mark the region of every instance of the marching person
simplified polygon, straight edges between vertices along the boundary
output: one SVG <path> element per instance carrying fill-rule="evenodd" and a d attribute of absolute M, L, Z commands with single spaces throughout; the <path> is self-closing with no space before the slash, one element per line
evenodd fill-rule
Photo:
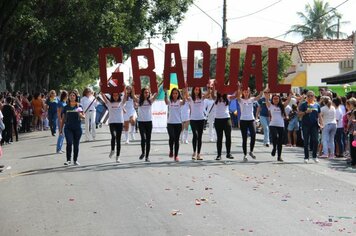
<path fill-rule="evenodd" d="M 319 121 L 322 119 L 320 113 L 321 112 L 319 104 L 315 102 L 315 95 L 313 91 L 308 91 L 306 95 L 308 99 L 300 105 L 298 114 L 302 119 L 302 129 L 304 145 L 304 163 L 308 164 L 309 160 L 309 140 L 312 144 L 312 156 L 315 163 L 318 163 L 319 161 L 317 157 L 317 153 L 319 136 L 319 129 L 320 125 Z"/>
<path fill-rule="evenodd" d="M 286 115 L 285 108 L 289 103 L 292 95 L 292 93 L 290 93 L 287 100 L 283 103 L 281 98 L 279 95 L 275 94 L 272 95 L 272 102 L 270 102 L 270 100 L 269 89 L 265 89 L 264 93 L 266 104 L 271 116 L 271 120 L 269 126 L 271 134 L 272 139 L 273 147 L 271 154 L 274 158 L 277 150 L 277 161 L 282 162 L 283 162 L 282 155 L 281 157 L 282 151 L 283 140 L 284 134 L 283 136 L 285 125 L 284 120 L 286 119 Z"/>
<path fill-rule="evenodd" d="M 125 143 L 128 144 L 130 139 L 135 141 L 135 135 L 136 129 L 135 131 L 136 123 L 136 118 L 137 116 L 135 108 L 134 96 L 132 90 L 131 86 L 126 86 L 126 92 L 125 99 L 126 101 L 124 109 L 126 111 L 124 114 L 124 133 Z"/>
<path fill-rule="evenodd" d="M 96 104 L 96 99 L 93 95 L 93 93 L 92 89 L 87 87 L 88 88 L 85 88 L 83 92 L 83 96 L 80 100 L 80 103 L 83 108 L 83 109 L 85 116 L 85 140 L 87 141 L 91 141 L 95 140 L 96 133 L 95 128 Z"/>
<path fill-rule="evenodd" d="M 231 132 L 232 128 L 230 115 L 229 108 L 229 102 L 236 98 L 236 94 L 234 95 L 221 94 L 218 91 L 215 97 L 215 87 L 213 87 L 212 98 L 215 99 L 214 106 L 215 104 L 215 118 L 214 125 L 216 130 L 217 138 L 217 156 L 215 160 L 221 160 L 222 145 L 223 137 L 223 133 L 225 133 L 226 158 L 231 159 L 235 158 L 231 154 Z"/>
<path fill-rule="evenodd" d="M 61 93 L 59 102 L 57 108 L 57 116 L 59 119 L 59 126 L 60 124 L 60 119 L 62 112 L 63 108 L 67 105 L 68 96 L 68 92 L 65 90 L 64 89 Z M 59 154 L 65 153 L 64 152 L 62 149 L 64 139 L 64 135 L 60 133 L 58 136 L 57 140 L 56 151 Z"/>
<path fill-rule="evenodd" d="M 178 151 L 179 153 L 179 140 L 180 134 L 182 130 L 181 109 L 181 105 L 182 107 L 185 103 L 185 101 L 182 97 L 178 89 L 174 87 L 171 91 L 169 99 L 168 98 L 167 91 L 166 89 L 164 90 L 165 94 L 165 102 L 167 106 L 168 104 L 168 114 L 167 127 L 169 138 L 169 157 L 172 158 L 174 157 L 174 161 L 179 162 Z M 184 90 L 183 93 L 185 93 Z"/>
<path fill-rule="evenodd" d="M 58 117 L 57 109 L 59 101 L 57 97 L 56 96 L 56 92 L 55 90 L 51 90 L 49 94 L 49 96 L 45 103 L 46 103 L 49 123 L 50 128 L 52 136 L 55 136 L 56 134 L 57 127 Z"/>
<path fill-rule="evenodd" d="M 64 132 L 67 145 L 66 148 L 66 155 L 67 161 L 63 164 L 67 166 L 72 164 L 77 165 L 81 165 L 78 161 L 80 139 L 82 135 L 81 120 L 86 118 L 82 107 L 78 102 L 78 95 L 73 90 L 69 94 L 69 100 L 66 106 L 62 110 L 60 126 L 60 134 Z M 71 162 L 72 156 L 72 147 L 73 149 L 73 163 Z"/>
<path fill-rule="evenodd" d="M 188 138 L 189 132 L 190 116 L 190 106 L 188 102 L 185 102 L 183 106 L 181 106 L 181 114 L 182 126 L 182 130 L 181 137 L 182 143 L 187 144 L 189 143 Z M 183 95 L 184 97 L 184 94 Z"/>
<path fill-rule="evenodd" d="M 215 117 L 216 111 L 215 100 L 210 94 L 204 101 L 205 106 L 204 110 L 207 121 L 207 122 L 209 125 L 209 133 L 208 131 L 210 142 L 216 142 L 217 138 L 216 137 L 216 132 L 214 126 Z M 211 89 L 213 88 L 208 88 Z"/>
<path fill-rule="evenodd" d="M 132 85 L 132 91 L 134 95 L 134 101 L 138 103 L 138 119 L 137 117 L 138 122 L 141 139 L 141 154 L 139 158 L 141 161 L 144 157 L 146 162 L 150 162 L 149 156 L 152 130 L 152 105 L 154 101 L 155 101 L 158 94 L 156 93 L 152 95 L 151 95 L 150 91 L 148 87 L 140 89 L 142 90 L 138 99 L 136 95 L 135 94 L 134 85 Z"/>
<path fill-rule="evenodd" d="M 187 92 L 186 93 L 186 100 L 189 102 L 191 111 L 190 123 L 193 135 L 193 138 L 192 143 L 193 149 L 192 160 L 203 160 L 203 159 L 200 153 L 201 151 L 202 142 L 202 138 L 204 126 L 204 100 L 209 94 L 209 89 L 207 93 L 203 95 L 200 87 L 193 87 L 190 98 Z"/>
<path fill-rule="evenodd" d="M 250 150 L 249 154 L 253 159 L 257 159 L 253 152 L 255 144 L 256 132 L 256 128 L 254 112 L 254 103 L 260 99 L 263 95 L 263 91 L 256 97 L 251 97 L 250 88 L 244 89 L 241 93 L 241 87 L 239 82 L 238 85 L 237 99 L 239 103 L 241 111 L 240 122 L 240 127 L 243 141 L 242 144 L 244 156 L 243 159 L 244 163 L 248 161 L 247 156 L 247 143 L 248 131 L 251 139 L 250 142 Z"/>
<path fill-rule="evenodd" d="M 101 93 L 104 101 L 108 109 L 109 114 L 109 118 L 108 120 L 111 136 L 111 150 L 109 156 L 111 159 L 115 152 L 115 141 L 116 143 L 116 162 L 119 164 L 120 160 L 121 142 L 120 144 L 123 125 L 124 119 L 123 115 L 123 111 L 125 104 L 126 98 L 126 94 L 124 93 L 122 97 L 121 94 L 117 93 L 112 93 L 110 97 L 110 102 L 105 95 L 106 94 Z"/>

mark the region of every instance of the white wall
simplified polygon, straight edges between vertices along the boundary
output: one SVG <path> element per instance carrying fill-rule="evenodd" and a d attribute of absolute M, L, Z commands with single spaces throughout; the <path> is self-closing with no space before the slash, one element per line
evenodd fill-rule
<path fill-rule="evenodd" d="M 326 86 L 326 83 L 321 83 L 321 79 L 323 78 L 332 76 L 340 74 L 339 63 L 316 63 L 308 64 L 310 63 L 306 64 L 307 78 L 307 86 Z"/>

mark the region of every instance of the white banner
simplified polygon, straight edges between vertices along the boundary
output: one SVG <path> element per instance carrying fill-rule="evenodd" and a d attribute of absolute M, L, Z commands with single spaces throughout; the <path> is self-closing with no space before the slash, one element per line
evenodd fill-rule
<path fill-rule="evenodd" d="M 156 100 L 152 105 L 152 118 L 153 128 L 152 132 L 157 133 L 167 133 L 167 110 L 168 112 L 167 106 L 164 101 L 158 100 Z"/>

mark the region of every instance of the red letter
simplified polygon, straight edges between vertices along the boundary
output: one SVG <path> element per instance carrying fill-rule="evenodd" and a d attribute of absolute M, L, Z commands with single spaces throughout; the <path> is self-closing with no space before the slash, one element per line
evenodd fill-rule
<path fill-rule="evenodd" d="M 271 93 L 277 93 L 275 92 L 282 93 L 289 93 L 291 88 L 291 84 L 278 84 L 278 49 L 276 48 L 269 48 L 268 51 L 268 85 Z"/>
<path fill-rule="evenodd" d="M 216 77 L 216 83 L 217 81 L 216 90 L 221 94 L 230 94 L 234 93 L 237 89 L 237 85 L 239 73 L 239 64 L 240 50 L 238 49 L 231 49 L 230 56 L 230 64 L 229 81 L 229 85 L 225 85 L 225 76 L 226 54 L 226 48 L 218 48 L 217 51 Z"/>
<path fill-rule="evenodd" d="M 100 48 L 99 51 L 99 68 L 100 80 L 101 84 L 100 87 L 102 92 L 105 93 L 121 93 L 124 89 L 124 82 L 123 73 L 116 70 L 112 74 L 111 78 L 117 80 L 118 82 L 118 86 L 116 87 L 108 87 L 107 68 L 107 60 L 106 56 L 109 55 L 113 55 L 115 59 L 116 63 L 122 63 L 123 56 L 122 55 L 122 49 L 120 48 Z"/>
<path fill-rule="evenodd" d="M 262 57 L 261 46 L 249 45 L 248 44 L 246 55 L 244 68 L 243 73 L 243 78 L 242 82 L 243 86 L 243 90 L 246 90 L 249 86 L 249 82 L 248 84 L 251 75 L 255 75 L 255 82 L 256 90 L 259 91 L 263 90 L 263 84 L 262 63 Z M 251 59 L 253 59 L 253 55 L 255 55 L 254 61 Z"/>
<path fill-rule="evenodd" d="M 187 75 L 187 81 L 188 87 L 206 87 L 209 81 L 210 56 L 210 46 L 205 42 L 197 42 L 189 41 L 188 44 L 188 54 Z M 194 75 L 194 52 L 197 50 L 201 50 L 203 55 L 203 70 L 202 77 L 200 78 L 195 78 Z"/>
<path fill-rule="evenodd" d="M 133 79 L 135 87 L 135 93 L 138 94 L 141 92 L 141 82 L 140 77 L 145 75 L 149 77 L 150 79 L 150 89 L 152 93 L 157 93 L 158 91 L 156 78 L 156 74 L 153 70 L 155 69 L 155 65 L 154 58 L 153 50 L 149 48 L 145 48 L 147 49 L 136 49 L 132 50 L 131 57 L 132 70 L 133 74 Z M 141 69 L 139 67 L 138 56 L 143 56 L 147 58 L 148 65 L 147 68 Z"/>
<path fill-rule="evenodd" d="M 170 88 L 170 74 L 172 73 L 176 73 L 178 82 L 178 86 L 179 88 L 183 88 L 185 87 L 184 76 L 181 57 L 179 46 L 179 44 L 166 44 L 165 47 L 165 51 L 164 72 L 164 76 L 163 74 L 164 79 L 163 86 L 164 88 L 169 90 Z M 174 54 L 174 58 L 175 64 L 173 67 L 171 61 L 171 56 L 172 52 Z"/>

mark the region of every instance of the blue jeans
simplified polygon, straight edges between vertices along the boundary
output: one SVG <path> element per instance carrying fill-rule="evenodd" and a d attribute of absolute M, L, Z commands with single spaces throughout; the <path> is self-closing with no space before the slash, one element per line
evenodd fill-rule
<path fill-rule="evenodd" d="M 317 157 L 317 153 L 318 145 L 319 134 L 318 130 L 319 128 L 317 124 L 309 126 L 303 125 L 302 126 L 303 137 L 304 147 L 304 159 L 309 159 L 309 140 L 312 144 L 312 157 L 315 158 Z"/>
<path fill-rule="evenodd" d="M 269 135 L 270 135 L 269 128 L 269 124 L 270 122 L 269 117 L 264 116 L 260 116 L 260 121 L 263 128 L 264 135 L 264 139 L 263 144 L 270 144 Z"/>
<path fill-rule="evenodd" d="M 56 152 L 58 152 L 62 150 L 62 148 L 64 140 L 64 134 L 59 134 L 57 139 Z"/>
<path fill-rule="evenodd" d="M 326 155 L 331 154 L 329 155 L 333 156 L 335 152 L 334 137 L 335 139 L 336 129 L 336 124 L 335 124 L 330 123 L 325 125 L 322 131 L 322 138 L 323 150 L 323 154 Z"/>
<path fill-rule="evenodd" d="M 82 131 L 81 127 L 77 127 L 77 128 L 65 126 L 64 128 L 64 132 L 67 144 L 66 149 L 66 153 L 67 161 L 71 161 L 72 149 L 72 145 L 73 147 L 73 161 L 76 162 L 78 158 L 79 150 L 79 144 L 82 133 Z"/>

